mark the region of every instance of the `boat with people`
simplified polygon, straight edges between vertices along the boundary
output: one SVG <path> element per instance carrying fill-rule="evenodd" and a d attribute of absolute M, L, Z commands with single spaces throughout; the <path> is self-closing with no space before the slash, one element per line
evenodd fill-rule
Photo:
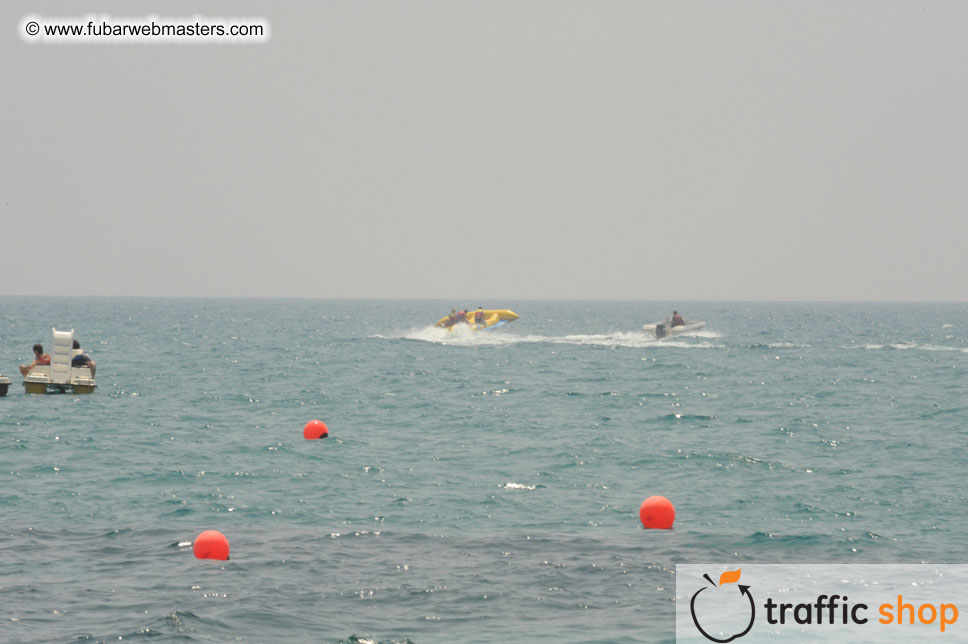
<path fill-rule="evenodd" d="M 48 364 L 39 364 L 35 362 L 24 375 L 25 393 L 32 394 L 67 393 L 80 394 L 94 393 L 96 385 L 89 361 L 84 354 L 74 340 L 74 330 L 62 331 L 53 328 L 53 342 Z"/>
<path fill-rule="evenodd" d="M 683 319 L 676 310 L 671 319 L 669 318 L 663 321 L 650 324 L 646 324 L 642 327 L 644 332 L 654 335 L 657 339 L 661 339 L 665 337 L 685 334 L 697 331 L 705 327 L 706 323 L 703 321 L 688 321 Z"/>
<path fill-rule="evenodd" d="M 517 314 L 510 310 L 486 310 L 480 307 L 476 311 L 458 310 L 452 310 L 451 315 L 442 318 L 436 322 L 434 326 L 445 328 L 449 331 L 459 325 L 464 325 L 475 331 L 491 331 L 519 318 Z"/>

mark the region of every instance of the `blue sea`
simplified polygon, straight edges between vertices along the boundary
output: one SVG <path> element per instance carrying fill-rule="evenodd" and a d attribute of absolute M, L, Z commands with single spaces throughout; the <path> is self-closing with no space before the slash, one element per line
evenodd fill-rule
<path fill-rule="evenodd" d="M 413 301 L 1 297 L 0 302 L 0 371 L 14 382 L 0 406 L 0 642 L 359 642 L 670 642 L 674 637 L 676 563 L 962 563 L 968 561 L 965 478 L 968 470 L 968 304 L 675 302 Z M 51 327 L 71 329 L 98 366 L 95 395 L 28 396 L 16 365 L 32 360 L 30 345 L 50 342 Z M 453 307 L 512 308 L 521 319 L 493 332 L 445 331 L 431 325 Z M 709 326 L 691 335 L 655 341 L 640 326 L 668 317 L 674 307 Z M 678 512 L 673 531 L 642 530 L 637 509 L 652 494 L 668 497 Z M 229 561 L 195 559 L 191 544 L 199 532 L 221 531 L 232 545 Z M 329 439 L 304 441 L 301 428 L 312 418 L 327 423 Z"/>

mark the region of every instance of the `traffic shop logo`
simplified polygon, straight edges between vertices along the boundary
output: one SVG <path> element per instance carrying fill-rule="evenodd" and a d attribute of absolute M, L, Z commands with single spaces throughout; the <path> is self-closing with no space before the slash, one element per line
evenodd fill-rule
<path fill-rule="evenodd" d="M 738 584 L 741 574 L 741 569 L 721 573 L 718 586 L 707 574 L 702 575 L 710 585 L 704 585 L 692 595 L 690 602 L 690 612 L 694 625 L 705 638 L 713 642 L 724 644 L 746 635 L 752 629 L 755 618 L 755 603 L 749 586 Z M 711 607 L 726 608 L 730 613 L 741 616 L 749 615 L 748 621 L 744 618 L 740 620 L 738 625 L 731 626 L 728 630 L 743 629 L 731 635 L 715 628 L 713 624 L 702 624 L 697 616 L 697 603 L 700 607 L 699 613 L 708 617 L 712 610 L 702 610 L 707 606 Z M 718 633 L 721 637 L 712 636 L 711 631 Z"/>

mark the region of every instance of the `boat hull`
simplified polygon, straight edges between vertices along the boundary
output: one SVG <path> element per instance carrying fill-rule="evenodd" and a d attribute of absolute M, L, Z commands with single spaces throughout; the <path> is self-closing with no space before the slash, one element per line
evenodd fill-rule
<path fill-rule="evenodd" d="M 61 393 L 74 394 L 93 394 L 97 385 L 60 384 L 37 382 L 24 382 L 25 393 L 30 394 L 57 394 Z"/>
<path fill-rule="evenodd" d="M 643 325 L 643 331 L 660 339 L 666 337 L 680 335 L 697 331 L 705 327 L 706 323 L 703 321 L 689 321 L 684 325 L 672 327 L 667 323 L 663 322 Z"/>

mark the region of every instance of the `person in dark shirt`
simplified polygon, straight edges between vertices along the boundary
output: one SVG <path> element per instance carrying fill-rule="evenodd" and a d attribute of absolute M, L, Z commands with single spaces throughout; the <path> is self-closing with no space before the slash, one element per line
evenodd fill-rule
<path fill-rule="evenodd" d="M 96 363 L 87 355 L 81 351 L 79 342 L 75 339 L 73 342 L 73 355 L 71 365 L 73 367 L 79 367 L 86 366 L 90 368 L 92 378 L 94 377 L 96 369 Z"/>

